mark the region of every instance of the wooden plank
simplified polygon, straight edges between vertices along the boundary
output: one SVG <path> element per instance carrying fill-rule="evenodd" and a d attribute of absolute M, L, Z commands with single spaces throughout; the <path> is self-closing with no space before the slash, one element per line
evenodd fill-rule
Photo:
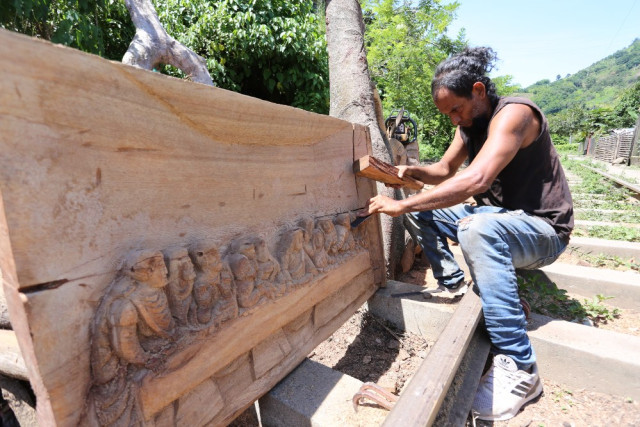
<path fill-rule="evenodd" d="M 360 158 L 355 162 L 353 168 L 356 175 L 365 177 L 387 184 L 391 184 L 402 185 L 410 189 L 419 190 L 425 187 L 423 183 L 409 176 L 398 177 L 398 168 L 382 161 L 372 156 L 368 155 Z"/>
<path fill-rule="evenodd" d="M 14 331 L 10 330 L 0 330 L 0 374 L 10 377 L 28 381 L 28 376 L 26 366 L 18 345 L 17 338 Z"/>
<path fill-rule="evenodd" d="M 438 412 L 434 425 L 450 425 L 454 426 L 465 425 L 467 419 L 470 413 L 478 386 L 485 366 L 488 358 L 491 345 L 487 332 L 484 327 L 477 327 L 468 347 L 464 352 L 462 361 L 448 390 L 445 398 Z"/>
<path fill-rule="evenodd" d="M 0 30 L 0 196 L 0 267 L 13 325 L 38 402 L 39 421 L 43 425 L 153 425 L 226 423 L 278 381 L 359 307 L 355 305 L 385 281 L 380 231 L 371 220 L 354 230 L 348 227 L 350 217 L 373 192 L 371 184 L 359 185 L 352 171 L 354 152 L 370 152 L 368 134 L 351 123 L 132 68 L 70 49 Z M 322 302 L 340 291 L 350 299 L 332 308 Z M 323 309 L 323 325 L 314 324 L 316 307 Z"/>
<path fill-rule="evenodd" d="M 477 327 L 482 317 L 481 301 L 475 291 L 469 290 L 462 299 L 452 317 L 425 359 L 401 395 L 398 401 L 385 420 L 383 426 L 429 426 L 433 424 L 440 408 Z"/>

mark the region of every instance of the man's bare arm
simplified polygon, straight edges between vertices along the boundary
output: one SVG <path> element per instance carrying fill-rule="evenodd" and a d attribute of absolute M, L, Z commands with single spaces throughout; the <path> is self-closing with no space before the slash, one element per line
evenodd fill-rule
<path fill-rule="evenodd" d="M 369 213 L 379 212 L 394 216 L 409 212 L 416 211 L 430 210 L 453 206 L 464 201 L 469 197 L 487 190 L 500 172 L 513 158 L 520 149 L 529 145 L 535 140 L 540 130 L 540 121 L 530 108 L 524 105 L 516 104 L 510 104 L 498 113 L 492 122 L 487 140 L 473 162 L 463 171 L 444 181 L 432 189 L 400 201 L 395 200 L 381 196 L 377 196 L 371 199 L 368 208 Z"/>
<path fill-rule="evenodd" d="M 433 185 L 439 184 L 454 175 L 467 157 L 468 155 L 466 148 L 459 133 L 459 129 L 456 129 L 453 141 L 440 161 L 431 165 L 425 166 L 399 166 L 400 171 L 399 176 L 408 175 L 426 184 Z"/>

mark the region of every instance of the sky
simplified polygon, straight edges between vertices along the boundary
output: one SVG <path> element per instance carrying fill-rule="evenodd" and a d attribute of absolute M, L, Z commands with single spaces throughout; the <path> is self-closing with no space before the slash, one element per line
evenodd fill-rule
<path fill-rule="evenodd" d="M 457 16 L 449 29 L 449 35 L 455 35 L 462 28 L 466 28 L 466 38 L 471 46 L 489 46 L 495 50 L 499 59 L 491 76 L 513 75 L 513 82 L 525 87 L 543 79 L 555 80 L 557 75 L 564 77 L 568 74 L 573 74 L 631 44 L 635 38 L 640 38 L 640 0 L 458 0 L 460 4 L 457 10 Z M 451 3 L 445 0 L 444 4 Z"/>

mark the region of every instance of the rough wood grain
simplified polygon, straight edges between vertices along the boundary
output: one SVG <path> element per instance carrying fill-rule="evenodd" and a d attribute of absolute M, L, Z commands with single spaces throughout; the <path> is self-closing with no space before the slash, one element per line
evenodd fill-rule
<path fill-rule="evenodd" d="M 0 250 L 0 267 L 11 318 L 36 398 L 41 425 L 197 425 L 226 423 L 295 367 L 316 345 L 332 333 L 385 279 L 379 223 L 370 220 L 353 231 L 348 225 L 354 211 L 375 192 L 371 182 L 354 177 L 352 166 L 356 152 L 369 153 L 371 143 L 363 126 L 124 66 L 73 50 L 0 30 Z"/>
<path fill-rule="evenodd" d="M 379 160 L 372 156 L 368 155 L 360 158 L 355 162 L 353 168 L 356 175 L 364 177 L 387 184 L 394 184 L 406 186 L 408 189 L 419 190 L 425 187 L 423 183 L 411 177 L 407 176 L 400 178 L 398 176 L 398 169 L 394 166 Z"/>
<path fill-rule="evenodd" d="M 0 374 L 9 377 L 28 381 L 28 376 L 26 366 L 18 345 L 17 337 L 12 330 L 0 330 Z"/>
<path fill-rule="evenodd" d="M 450 385 L 464 356 L 466 350 L 482 317 L 482 307 L 480 297 L 470 289 L 463 297 L 452 317 L 425 359 L 401 395 L 399 400 L 385 420 L 383 426 L 396 426 L 400 425 L 415 426 L 425 426 L 432 425 L 444 400 Z"/>

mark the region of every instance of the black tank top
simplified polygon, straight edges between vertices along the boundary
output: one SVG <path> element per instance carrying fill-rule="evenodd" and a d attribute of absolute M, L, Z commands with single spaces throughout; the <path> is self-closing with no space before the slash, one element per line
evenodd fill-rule
<path fill-rule="evenodd" d="M 528 106 L 537 114 L 541 121 L 541 131 L 535 141 L 526 148 L 521 148 L 512 160 L 500 173 L 487 191 L 474 196 L 478 205 L 487 205 L 503 207 L 510 210 L 522 209 L 526 213 L 540 217 L 551 225 L 556 231 L 561 239 L 567 243 L 574 225 L 572 197 L 556 150 L 551 141 L 547 121 L 541 110 L 532 102 L 525 98 L 506 97 L 500 98 L 486 127 L 476 129 L 460 127 L 460 133 L 469 154 L 469 163 L 473 160 L 482 147 L 487 138 L 488 126 L 499 111 L 509 104 L 523 104 Z"/>

